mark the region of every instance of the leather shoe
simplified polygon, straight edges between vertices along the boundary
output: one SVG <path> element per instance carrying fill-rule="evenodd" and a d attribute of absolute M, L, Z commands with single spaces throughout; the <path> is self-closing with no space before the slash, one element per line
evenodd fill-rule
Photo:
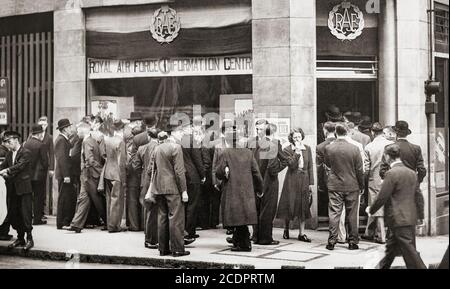
<path fill-rule="evenodd" d="M 328 245 L 327 243 L 326 249 L 331 251 L 334 250 L 335 245 L 330 243 Z"/>
<path fill-rule="evenodd" d="M 285 240 L 289 239 L 290 235 L 289 237 L 289 230 L 286 230 L 285 228 L 283 235 L 283 239 L 287 239 Z"/>
<path fill-rule="evenodd" d="M 227 229 L 226 234 L 227 235 L 232 235 L 234 231 L 231 229 Z"/>
<path fill-rule="evenodd" d="M 41 221 L 37 221 L 33 222 L 33 225 L 43 225 L 47 224 L 47 221 L 45 220 L 39 220 Z"/>
<path fill-rule="evenodd" d="M 186 251 L 182 252 L 173 252 L 172 255 L 174 257 L 180 257 L 190 255 L 190 252 L 189 251 Z"/>
<path fill-rule="evenodd" d="M 183 238 L 188 239 L 193 239 L 201 237 L 197 234 L 193 234 L 195 235 L 187 235 Z"/>
<path fill-rule="evenodd" d="M 76 228 L 78 227 L 70 226 L 72 227 L 68 230 L 71 231 L 72 231 L 76 233 L 81 233 L 82 228 L 81 230 L 81 228 Z"/>
<path fill-rule="evenodd" d="M 365 235 L 363 235 L 362 234 L 361 239 L 368 241 L 374 241 L 374 237 L 369 236 Z"/>
<path fill-rule="evenodd" d="M 145 248 L 152 249 L 158 249 L 158 244 L 151 244 L 150 242 L 146 242 L 144 243 L 145 247 Z"/>
<path fill-rule="evenodd" d="M 197 239 L 193 238 L 185 238 L 184 240 L 184 244 L 187 245 L 191 244 L 192 243 Z"/>
<path fill-rule="evenodd" d="M 306 235 L 302 235 L 300 236 L 299 234 L 298 239 L 298 240 L 303 242 L 310 243 L 311 243 L 311 239 L 309 239 Z"/>
<path fill-rule="evenodd" d="M 9 247 L 7 248 L 11 249 L 16 247 L 25 246 L 26 244 L 25 240 L 23 239 L 18 239 L 16 240 L 11 244 L 7 246 Z"/>
<path fill-rule="evenodd" d="M 248 248 L 244 248 L 237 246 L 232 248 L 231 247 L 231 251 L 236 252 L 251 252 L 251 249 L 253 248 L 249 247 Z"/>
<path fill-rule="evenodd" d="M 107 231 L 108 230 L 107 226 L 103 226 L 101 229 L 101 231 Z"/>
<path fill-rule="evenodd" d="M 349 243 L 349 245 L 348 249 L 351 250 L 358 250 L 359 248 L 359 246 L 357 244 L 353 243 Z"/>
<path fill-rule="evenodd" d="M 227 237 L 226 239 L 227 243 L 232 244 L 234 244 L 233 238 L 231 237 Z"/>
<path fill-rule="evenodd" d="M 1 235 L 0 237 L 0 241 L 8 241 L 12 239 L 13 237 L 14 236 L 7 234 L 9 235 Z"/>
<path fill-rule="evenodd" d="M 70 230 L 71 228 L 71 226 L 63 226 L 62 229 L 65 230 Z"/>
<path fill-rule="evenodd" d="M 34 241 L 32 240 L 27 240 L 25 247 L 22 249 L 25 251 L 27 251 L 34 247 Z"/>

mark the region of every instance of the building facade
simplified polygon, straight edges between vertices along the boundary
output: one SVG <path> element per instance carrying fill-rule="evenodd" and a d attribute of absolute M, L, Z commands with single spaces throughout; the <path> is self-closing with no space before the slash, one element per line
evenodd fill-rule
<path fill-rule="evenodd" d="M 357 111 L 387 125 L 394 125 L 396 120 L 407 120 L 413 133 L 409 139 L 422 147 L 429 174 L 422 186 L 426 204 L 426 221 L 421 233 L 433 235 L 448 233 L 448 17 L 448 0 L 238 0 L 127 0 L 45 0 L 41 1 L 19 0 L 0 0 L 0 21 L 1 50 L 0 69 L 3 85 L 2 94 L 8 95 L 6 104 L 0 112 L 0 125 L 18 130 L 25 136 L 39 115 L 48 114 L 53 123 L 66 116 L 75 121 L 90 112 L 127 118 L 131 111 L 154 112 L 163 118 L 174 112 L 246 115 L 249 111 L 278 123 L 280 137 L 285 136 L 291 127 L 302 127 L 306 134 L 306 142 L 314 148 L 318 141 L 318 127 L 328 106 L 334 104 L 343 111 Z M 316 228 L 326 221 L 326 199 L 314 192 L 312 228 Z M 428 100 L 424 90 L 424 83 L 429 77 L 442 81 L 442 91 Z M 439 103 L 436 114 L 426 114 L 426 101 Z"/>

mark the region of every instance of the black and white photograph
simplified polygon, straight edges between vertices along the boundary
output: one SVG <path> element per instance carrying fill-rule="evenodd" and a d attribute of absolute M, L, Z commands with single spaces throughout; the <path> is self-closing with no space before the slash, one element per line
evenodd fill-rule
<path fill-rule="evenodd" d="M 449 0 L 0 0 L 0 275 L 3 269 L 172 269 L 167 281 L 175 288 L 221 287 L 234 284 L 255 288 L 280 284 L 278 273 L 300 269 L 435 270 L 448 269 L 449 216 Z M 195 275 L 186 269 L 200 269 Z"/>

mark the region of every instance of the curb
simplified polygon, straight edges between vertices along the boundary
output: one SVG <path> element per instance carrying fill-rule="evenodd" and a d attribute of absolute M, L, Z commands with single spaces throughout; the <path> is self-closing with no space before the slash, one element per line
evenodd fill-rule
<path fill-rule="evenodd" d="M 62 261 L 66 262 L 73 259 L 77 262 L 84 263 L 114 264 L 138 266 L 145 266 L 170 269 L 255 269 L 254 265 L 238 264 L 229 264 L 212 262 L 194 261 L 190 261 L 178 259 L 164 259 L 144 257 L 108 256 L 104 255 L 86 254 L 80 253 L 79 256 L 75 256 L 71 253 L 58 252 L 39 250 L 32 250 L 28 252 L 25 252 L 21 249 L 9 249 L 3 246 L 0 246 L 0 255 L 17 256 L 36 259 L 52 261 Z"/>

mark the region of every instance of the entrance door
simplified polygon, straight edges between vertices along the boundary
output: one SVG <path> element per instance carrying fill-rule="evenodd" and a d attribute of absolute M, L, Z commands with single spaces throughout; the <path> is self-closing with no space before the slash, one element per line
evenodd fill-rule
<path fill-rule="evenodd" d="M 364 116 L 369 116 L 373 120 L 378 120 L 378 102 L 376 90 L 377 84 L 376 80 L 319 80 L 317 86 L 317 103 L 318 107 L 317 111 L 318 115 L 318 122 L 322 123 L 326 122 L 325 113 L 330 105 L 334 105 L 338 107 L 343 114 L 348 111 L 359 112 Z M 328 222 L 328 196 L 327 192 L 318 192 L 318 208 L 319 222 Z M 363 217 L 365 215 L 364 208 L 361 208 L 360 212 Z M 317 129 L 321 129 L 319 124 Z"/>

